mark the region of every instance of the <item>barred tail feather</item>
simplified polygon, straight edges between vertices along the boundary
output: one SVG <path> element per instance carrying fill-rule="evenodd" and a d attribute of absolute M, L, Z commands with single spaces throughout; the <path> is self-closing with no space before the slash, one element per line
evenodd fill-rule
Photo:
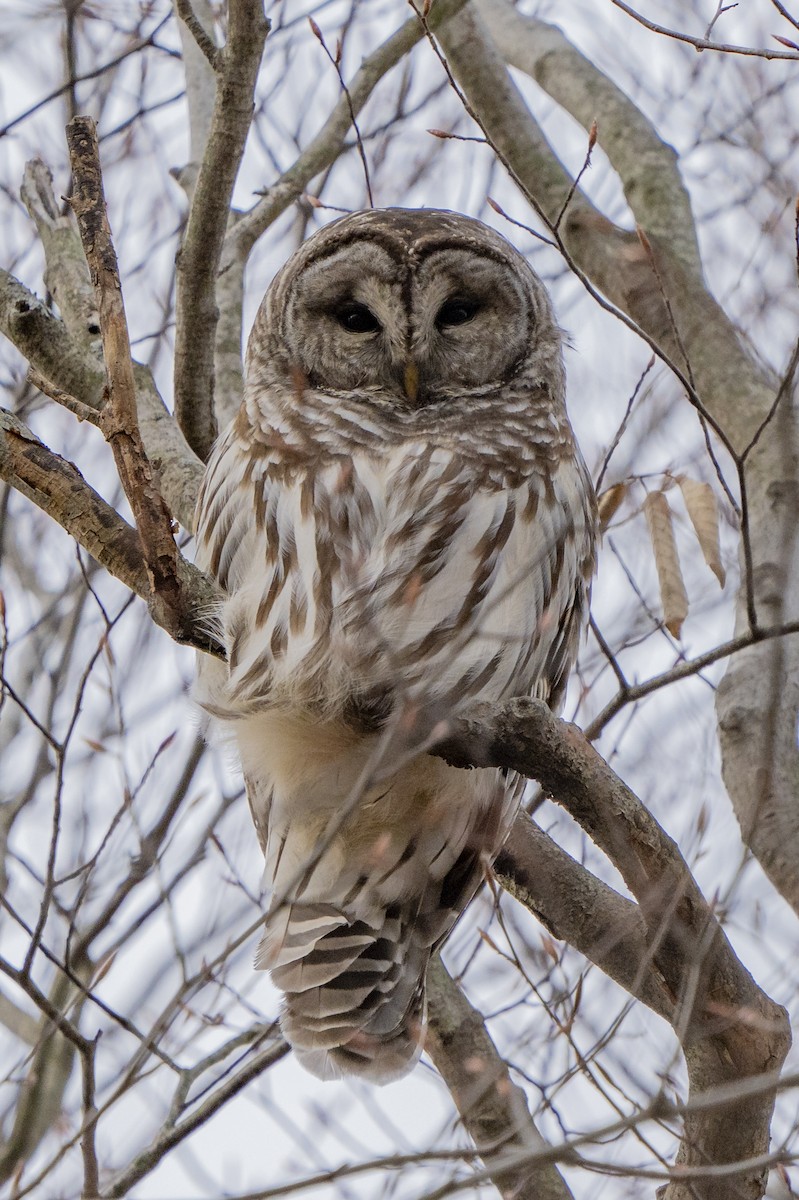
<path fill-rule="evenodd" d="M 281 1019 L 282 1031 L 305 1067 L 320 1078 L 329 1079 L 355 1073 L 382 1084 L 410 1072 L 422 1052 L 425 1024 L 424 975 L 432 948 L 419 942 L 410 918 L 396 904 L 380 913 L 380 923 L 370 924 L 328 904 L 286 904 L 268 917 L 266 934 L 256 964 L 269 969 L 274 983 L 285 993 L 285 1005 Z"/>

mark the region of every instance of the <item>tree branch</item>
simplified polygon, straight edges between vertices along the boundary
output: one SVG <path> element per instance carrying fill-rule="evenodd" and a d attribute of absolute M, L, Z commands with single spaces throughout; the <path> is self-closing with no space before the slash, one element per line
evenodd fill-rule
<path fill-rule="evenodd" d="M 150 582 L 137 532 L 91 488 L 74 465 L 53 453 L 13 414 L 0 408 L 0 476 L 53 518 L 103 566 L 149 605 L 152 597 Z M 211 653 L 224 654 L 208 630 L 207 615 L 219 600 L 216 588 L 198 569 L 179 556 L 177 560 L 178 604 L 175 608 L 151 607 L 153 617 L 174 639 Z"/>
<path fill-rule="evenodd" d="M 533 16 L 524 15 L 505 0 L 478 0 L 476 6 L 505 62 L 531 76 L 540 87 L 588 130 L 595 119 L 598 126 L 598 141 L 618 173 L 629 204 L 639 225 L 651 234 L 665 241 L 688 269 L 701 274 L 701 265 L 690 201 L 678 168 L 678 157 L 674 149 L 663 141 L 643 114 L 619 87 L 571 44 L 560 29 Z"/>
<path fill-rule="evenodd" d="M 0 330 L 28 361 L 33 369 L 63 392 L 100 413 L 105 399 L 105 374 L 94 354 L 81 346 L 69 335 L 65 322 L 57 317 L 13 275 L 0 268 Z M 172 511 L 186 529 L 192 530 L 195 503 L 204 467 L 189 448 L 174 419 L 164 405 L 148 368 L 134 363 L 139 424 L 143 441 L 153 467 L 158 471 L 162 491 Z M 46 240 L 45 246 L 55 256 L 48 260 L 49 277 L 58 276 L 60 257 L 66 238 Z M 72 237 L 78 248 L 81 244 L 73 230 Z"/>
<path fill-rule="evenodd" d="M 532 1121 L 524 1094 L 511 1080 L 509 1070 L 487 1033 L 483 1019 L 449 975 L 438 956 L 428 968 L 427 987 L 429 1022 L 426 1049 L 447 1086 L 460 1113 L 463 1123 L 494 1182 L 504 1200 L 570 1200 L 572 1194 L 556 1167 L 548 1162 L 536 1164 L 526 1161 L 509 1168 L 495 1167 L 493 1160 L 514 1151 L 534 1155 L 549 1148 Z"/>
<path fill-rule="evenodd" d="M 107 219 L 96 131 L 93 119 L 77 116 L 66 127 L 75 190 L 69 201 L 75 213 L 96 295 L 107 375 L 109 400 L 102 411 L 100 425 L 106 440 L 110 443 L 124 491 L 133 512 L 151 585 L 149 605 L 157 622 L 166 628 L 183 628 L 185 597 L 178 574 L 179 553 L 173 536 L 171 518 L 156 482 L 142 443 L 138 422 L 135 387 L 129 340 L 116 256 Z"/>
<path fill-rule="evenodd" d="M 675 1018 L 674 998 L 661 975 L 654 969 L 644 919 L 638 906 L 598 879 L 557 844 L 526 813 L 520 813 L 505 844 L 494 864 L 494 871 L 503 888 L 533 913 L 557 939 L 569 943 L 623 988 L 669 1022 Z"/>
<path fill-rule="evenodd" d="M 675 1005 L 672 1020 L 687 1061 L 691 1098 L 717 1085 L 773 1072 L 775 1080 L 790 1044 L 786 1013 L 760 990 L 735 955 L 715 917 L 700 892 L 676 846 L 625 784 L 617 777 L 575 726 L 559 721 L 542 701 L 517 699 L 498 706 L 479 706 L 455 722 L 451 736 L 434 752 L 457 766 L 501 766 L 538 780 L 545 792 L 568 810 L 616 866 L 636 900 L 644 924 L 647 953 L 658 984 Z M 735 1163 L 767 1154 L 774 1091 L 736 1102 L 709 1117 L 705 1112 L 688 1112 L 677 1164 L 688 1166 Z M 666 1200 L 686 1200 L 689 1196 L 721 1200 L 729 1184 L 711 1179 L 689 1185 L 669 1183 Z M 757 1196 L 765 1183 L 764 1169 L 754 1170 L 747 1184 Z"/>
<path fill-rule="evenodd" d="M 84 348 L 95 348 L 99 345 L 100 329 L 96 299 L 86 259 L 79 239 L 76 235 L 73 219 L 68 215 L 61 215 L 54 197 L 52 176 L 49 167 L 39 158 L 26 162 L 20 196 L 36 226 L 45 254 L 44 282 L 57 304 L 68 333 Z"/>
<path fill-rule="evenodd" d="M 261 0 L 230 0 L 228 11 L 228 42 L 218 53 L 215 102 L 210 132 L 193 194 L 185 236 L 177 261 L 175 360 L 175 414 L 189 444 L 201 460 L 206 459 L 218 431 L 214 411 L 214 353 L 218 315 L 216 303 L 216 283 L 232 194 L 252 117 L 254 90 L 269 24 L 264 17 Z"/>

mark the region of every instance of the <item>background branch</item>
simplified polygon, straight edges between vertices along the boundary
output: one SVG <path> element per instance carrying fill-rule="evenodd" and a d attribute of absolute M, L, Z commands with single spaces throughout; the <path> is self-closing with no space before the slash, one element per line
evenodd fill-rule
<path fill-rule="evenodd" d="M 177 586 L 174 603 L 167 608 L 152 605 L 151 580 L 143 554 L 138 533 L 91 488 L 74 465 L 54 454 L 13 414 L 0 409 L 0 476 L 49 515 L 98 562 L 147 603 L 154 620 L 176 640 L 212 653 L 222 653 L 208 628 L 206 616 L 217 598 L 216 588 L 198 569 L 178 555 L 175 565 Z"/>
<path fill-rule="evenodd" d="M 112 449 L 124 491 L 133 512 L 150 583 L 149 605 L 158 624 L 183 628 L 185 599 L 178 574 L 179 555 L 172 531 L 171 518 L 154 478 L 139 432 L 135 388 L 128 333 L 116 256 L 107 219 L 96 131 L 92 118 L 74 117 L 66 128 L 75 188 L 70 201 L 77 220 L 96 295 L 108 385 L 108 401 L 101 414 L 101 428 Z"/>
<path fill-rule="evenodd" d="M 185 236 L 178 256 L 175 352 L 175 414 L 189 444 L 201 460 L 206 459 L 217 432 L 214 404 L 214 351 L 217 325 L 216 282 L 233 190 L 252 117 L 254 88 L 269 26 L 264 17 L 261 0 L 230 0 L 228 15 L 228 40 L 223 50 L 217 52 L 216 91 L 210 131 L 194 189 Z"/>
<path fill-rule="evenodd" d="M 524 1161 L 523 1154 L 533 1155 L 548 1148 L 533 1122 L 524 1094 L 511 1080 L 508 1066 L 500 1056 L 487 1032 L 482 1018 L 450 976 L 440 958 L 436 958 L 428 970 L 427 982 L 429 1025 L 426 1049 L 449 1089 L 467 1130 L 503 1200 L 571 1200 L 572 1194 L 560 1173 L 552 1163 L 537 1164 Z M 503 1155 L 514 1151 L 522 1153 L 521 1164 L 504 1169 L 499 1165 Z"/>

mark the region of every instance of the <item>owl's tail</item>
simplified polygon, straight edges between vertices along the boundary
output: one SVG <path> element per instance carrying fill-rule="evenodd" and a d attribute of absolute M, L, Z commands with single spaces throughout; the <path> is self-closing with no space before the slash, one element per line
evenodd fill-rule
<path fill-rule="evenodd" d="M 286 993 L 281 1028 L 305 1068 L 324 1080 L 357 1073 L 375 1083 L 386 1083 L 410 1072 L 422 1052 L 425 1030 L 425 1001 L 424 978 L 431 949 L 421 945 L 397 904 L 377 914 L 374 924 L 352 919 L 332 904 L 292 904 L 271 915 L 256 965 L 269 968 L 275 984 Z"/>

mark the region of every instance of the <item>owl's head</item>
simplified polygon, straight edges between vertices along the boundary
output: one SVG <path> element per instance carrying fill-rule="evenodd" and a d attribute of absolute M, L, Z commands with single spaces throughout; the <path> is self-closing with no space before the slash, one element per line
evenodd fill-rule
<path fill-rule="evenodd" d="M 417 409 L 454 397 L 501 388 L 524 369 L 529 382 L 560 377 L 561 339 L 544 286 L 522 256 L 494 230 L 476 220 L 445 211 L 397 209 L 360 211 L 329 224 L 309 239 L 276 275 L 258 314 L 248 352 L 250 375 L 303 379 L 314 390 L 362 395 L 369 403 Z"/>

